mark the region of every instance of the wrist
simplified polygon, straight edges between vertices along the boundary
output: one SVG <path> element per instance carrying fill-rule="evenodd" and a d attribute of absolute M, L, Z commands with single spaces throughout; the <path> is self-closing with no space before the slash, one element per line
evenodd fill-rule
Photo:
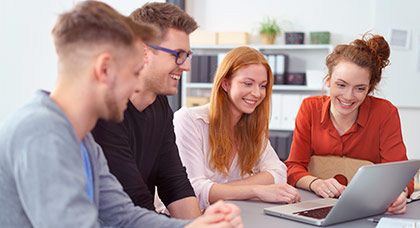
<path fill-rule="evenodd" d="M 406 198 L 409 198 L 409 192 L 407 187 L 403 190 L 404 194 L 405 192 Z"/>
<path fill-rule="evenodd" d="M 308 187 L 309 191 L 315 192 L 314 191 L 312 188 L 313 183 L 321 178 L 316 177 L 309 183 Z"/>
<path fill-rule="evenodd" d="M 258 185 L 252 185 L 251 192 L 252 190 L 252 197 L 254 197 L 260 199 L 260 187 L 262 186 Z"/>

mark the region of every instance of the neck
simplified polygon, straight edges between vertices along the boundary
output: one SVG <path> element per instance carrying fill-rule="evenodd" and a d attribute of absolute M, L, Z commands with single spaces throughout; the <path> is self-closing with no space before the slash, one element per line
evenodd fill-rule
<path fill-rule="evenodd" d="M 140 90 L 140 92 L 133 94 L 130 98 L 130 100 L 137 110 L 141 112 L 154 102 L 157 96 L 157 94 L 147 90 Z"/>
<path fill-rule="evenodd" d="M 92 88 L 89 89 L 80 84 L 76 83 L 71 84 L 69 83 L 64 83 L 59 79 L 54 89 L 50 95 L 51 99 L 55 102 L 64 113 L 69 120 L 74 130 L 79 141 L 82 141 L 86 134 L 92 130 L 98 119 L 98 115 L 96 115 L 94 109 L 94 104 L 97 102 L 92 102 L 90 98 L 94 97 L 91 91 Z"/>
<path fill-rule="evenodd" d="M 339 113 L 331 106 L 330 109 L 330 116 L 333 123 L 340 136 L 342 135 L 350 129 L 356 121 L 358 116 L 358 110 L 348 115 L 342 115 Z"/>

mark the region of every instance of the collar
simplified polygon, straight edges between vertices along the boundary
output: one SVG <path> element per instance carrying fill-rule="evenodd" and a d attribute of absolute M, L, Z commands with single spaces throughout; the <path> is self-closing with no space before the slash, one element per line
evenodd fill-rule
<path fill-rule="evenodd" d="M 190 108 L 191 112 L 191 114 L 195 119 L 199 119 L 203 120 L 206 124 L 209 124 L 209 112 L 210 104 L 206 104 L 206 105 L 195 107 Z"/>
<path fill-rule="evenodd" d="M 372 104 L 372 98 L 371 96 L 367 96 L 361 105 L 360 104 L 358 116 L 356 122 L 359 126 L 364 127 L 367 123 Z M 321 112 L 321 120 L 320 122 L 322 126 L 326 126 L 330 118 L 329 114 L 329 110 L 331 105 L 331 99 L 328 95 L 323 101 Z"/>

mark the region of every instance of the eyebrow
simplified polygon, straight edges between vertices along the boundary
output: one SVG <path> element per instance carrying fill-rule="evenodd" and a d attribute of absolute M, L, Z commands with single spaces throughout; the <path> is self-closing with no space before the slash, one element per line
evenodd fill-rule
<path fill-rule="evenodd" d="M 244 79 L 250 80 L 254 82 L 256 81 L 254 79 L 249 77 L 245 77 Z M 266 80 L 265 80 L 260 83 L 265 83 L 268 81 Z"/>
<path fill-rule="evenodd" d="M 364 84 L 359 84 L 354 86 L 360 87 L 358 86 L 364 86 L 368 87 L 370 85 Z M 346 84 L 350 84 L 344 80 L 341 79 L 337 79 L 337 81 L 340 81 Z"/>

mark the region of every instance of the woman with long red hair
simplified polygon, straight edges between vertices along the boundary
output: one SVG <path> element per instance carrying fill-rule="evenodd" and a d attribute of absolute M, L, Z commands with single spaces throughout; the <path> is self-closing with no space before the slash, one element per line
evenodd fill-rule
<path fill-rule="evenodd" d="M 228 200 L 257 198 L 263 201 L 293 203 L 301 200 L 296 189 L 286 183 L 286 166 L 279 160 L 268 139 L 271 96 L 273 81 L 272 71 L 263 55 L 255 49 L 247 47 L 239 47 L 230 51 L 223 60 L 215 75 L 211 97 L 210 104 L 191 108 L 182 108 L 174 114 L 174 124 L 177 144 L 182 162 L 186 166 L 187 172 L 200 204 L 201 209 L 205 209 L 212 203 L 220 199 Z"/>

